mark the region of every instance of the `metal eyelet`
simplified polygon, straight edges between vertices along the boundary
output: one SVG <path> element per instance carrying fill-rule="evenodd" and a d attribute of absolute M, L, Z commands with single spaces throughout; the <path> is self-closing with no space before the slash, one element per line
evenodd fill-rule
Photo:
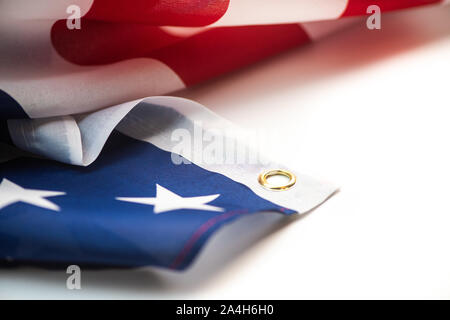
<path fill-rule="evenodd" d="M 286 170 L 280 169 L 275 169 L 273 170 L 269 170 L 264 172 L 260 174 L 258 178 L 258 182 L 265 188 L 269 190 L 278 191 L 282 191 L 287 190 L 294 186 L 296 182 L 296 176 L 292 173 Z M 273 185 L 268 182 L 268 178 L 274 176 L 276 176 L 279 175 L 287 177 L 290 180 L 284 185 Z"/>

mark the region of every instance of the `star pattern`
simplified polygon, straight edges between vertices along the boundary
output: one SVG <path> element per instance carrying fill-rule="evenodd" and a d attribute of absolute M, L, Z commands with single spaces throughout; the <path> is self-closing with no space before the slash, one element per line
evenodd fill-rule
<path fill-rule="evenodd" d="M 43 208 L 54 211 L 60 211 L 59 206 L 48 200 L 45 198 L 56 196 L 65 195 L 65 192 L 53 191 L 42 190 L 28 189 L 24 188 L 5 178 L 0 182 L 0 210 L 5 207 L 18 202 L 22 202 L 26 203 Z"/>
<path fill-rule="evenodd" d="M 154 213 L 157 214 L 170 211 L 182 209 L 187 209 L 222 212 L 225 209 L 207 204 L 220 196 L 220 194 L 192 197 L 183 197 L 157 184 L 156 185 L 156 197 L 131 198 L 125 197 L 118 197 L 117 200 L 154 206 Z"/>
<path fill-rule="evenodd" d="M 117 197 L 116 200 L 121 201 L 150 205 L 154 206 L 153 210 L 155 214 L 171 211 L 183 209 L 201 210 L 206 211 L 223 212 L 225 209 L 215 206 L 207 204 L 218 198 L 220 194 L 192 197 L 183 197 L 157 184 L 156 185 L 156 197 L 142 197 L 138 198 L 128 197 Z M 50 197 L 65 195 L 66 192 L 31 189 L 26 189 L 4 177 L 0 184 L 0 210 L 14 203 L 21 202 L 54 211 L 60 211 L 60 207 L 54 203 L 45 198 Z"/>

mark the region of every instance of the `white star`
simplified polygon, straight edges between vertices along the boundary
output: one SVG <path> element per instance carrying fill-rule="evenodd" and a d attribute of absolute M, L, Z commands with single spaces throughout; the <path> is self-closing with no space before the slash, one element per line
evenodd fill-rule
<path fill-rule="evenodd" d="M 117 200 L 150 205 L 154 205 L 154 213 L 157 214 L 164 212 L 181 209 L 190 209 L 222 212 L 225 209 L 218 207 L 205 204 L 214 200 L 220 196 L 220 194 L 194 197 L 182 197 L 161 186 L 156 183 L 156 197 L 148 198 L 130 198 L 118 197 Z"/>
<path fill-rule="evenodd" d="M 64 192 L 51 191 L 43 190 L 25 189 L 18 185 L 5 178 L 4 178 L 0 184 L 0 209 L 17 202 L 23 202 L 40 207 L 51 210 L 56 211 L 60 210 L 59 206 L 44 198 L 49 197 L 63 195 L 66 193 Z"/>

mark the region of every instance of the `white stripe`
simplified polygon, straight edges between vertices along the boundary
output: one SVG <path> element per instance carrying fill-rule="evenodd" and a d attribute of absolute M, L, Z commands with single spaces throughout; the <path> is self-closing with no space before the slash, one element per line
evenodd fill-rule
<path fill-rule="evenodd" d="M 0 20 L 0 42 L 2 46 L 0 53 L 0 88 L 13 97 L 31 118 L 39 118 L 88 112 L 147 96 L 164 94 L 185 88 L 183 81 L 172 69 L 162 62 L 154 59 L 146 58 L 136 58 L 102 66 L 81 66 L 72 64 L 61 58 L 53 48 L 50 37 L 50 31 L 54 21 L 49 20 L 41 21 L 9 22 Z"/>
<path fill-rule="evenodd" d="M 348 27 L 359 23 L 363 26 L 365 26 L 365 18 L 357 17 L 346 17 L 346 18 L 335 20 L 325 21 L 309 22 L 300 24 L 308 35 L 311 40 L 319 40 L 329 35 L 342 30 Z"/>
<path fill-rule="evenodd" d="M 8 120 L 8 127 L 12 141 L 15 145 L 21 149 L 66 163 L 82 163 L 82 148 L 80 131 L 76 122 L 72 116 L 67 116 L 50 118 L 29 120 L 30 119 L 22 119 Z"/>
<path fill-rule="evenodd" d="M 112 107 L 107 108 L 94 112 L 69 116 L 64 116 L 34 119 L 30 119 L 8 120 L 8 127 L 11 138 L 16 146 L 31 153 L 42 156 L 62 162 L 82 166 L 88 166 L 97 158 L 110 134 L 117 125 L 126 115 L 140 100 L 134 102 L 130 102 Z"/>
<path fill-rule="evenodd" d="M 28 115 L 32 118 L 38 118 L 69 114 L 88 112 L 116 104 L 121 101 L 127 101 L 150 95 L 160 95 L 184 88 L 184 83 L 173 70 L 163 63 L 157 60 L 148 58 L 138 58 L 100 67 L 78 67 L 78 72 L 64 74 L 41 78 L 32 77 L 18 81 L 0 83 L 0 87 L 18 101 Z"/>
<path fill-rule="evenodd" d="M 223 17 L 213 24 L 213 26 L 253 25 L 262 24 L 292 23 L 330 19 L 335 19 L 339 18 L 346 8 L 348 0 L 231 0 L 228 10 Z"/>

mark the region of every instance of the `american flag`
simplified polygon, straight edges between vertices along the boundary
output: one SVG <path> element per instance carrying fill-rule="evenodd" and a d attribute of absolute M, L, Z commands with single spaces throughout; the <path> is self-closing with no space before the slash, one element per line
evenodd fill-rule
<path fill-rule="evenodd" d="M 0 137 L 3 142 L 0 160 L 0 261 L 39 264 L 73 264 L 133 267 L 147 265 L 184 269 L 191 263 L 210 236 L 224 225 L 242 216 L 265 211 L 276 211 L 286 215 L 309 212 L 335 192 L 334 187 L 296 171 L 297 182 L 292 189 L 276 192 L 263 188 L 256 178 L 260 172 L 285 167 L 270 161 L 263 164 L 207 164 L 196 160 L 195 154 L 179 154 L 190 163 L 174 164 L 173 157 L 174 142 L 170 138 L 174 130 L 181 128 L 193 134 L 217 127 L 224 128 L 230 125 L 197 103 L 179 98 L 162 96 L 256 62 L 279 53 L 320 39 L 352 23 L 364 24 L 368 6 L 376 5 L 384 12 L 429 4 L 442 5 L 439 0 L 198 0 L 34 0 L 4 0 L 0 4 Z"/>

